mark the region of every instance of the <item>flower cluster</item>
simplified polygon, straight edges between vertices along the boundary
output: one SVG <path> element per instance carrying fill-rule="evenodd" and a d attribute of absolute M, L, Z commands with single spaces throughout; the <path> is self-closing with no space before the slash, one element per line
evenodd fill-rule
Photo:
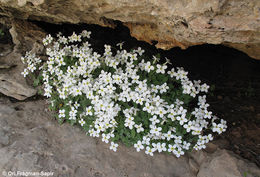
<path fill-rule="evenodd" d="M 122 49 L 123 43 L 117 44 L 120 48 L 117 50 L 109 45 L 105 45 L 103 55 L 95 52 L 88 41 L 91 33 L 85 30 L 79 35 L 74 33 L 68 37 L 58 34 L 56 39 L 49 34 L 42 42 L 46 47 L 47 61 L 43 62 L 32 53 L 28 53 L 22 59 L 28 66 L 22 74 L 25 76 L 30 72 L 34 72 L 36 68 L 41 71 L 40 77 L 44 87 L 44 96 L 50 98 L 51 102 L 50 108 L 57 112 L 56 118 L 61 122 L 68 121 L 72 124 L 79 124 L 91 137 L 102 137 L 102 141 L 111 144 L 110 149 L 116 151 L 118 146 L 117 142 L 120 141 L 129 146 L 134 146 L 137 151 L 144 150 L 146 154 L 153 156 L 153 152 L 162 152 L 167 151 L 174 154 L 179 158 L 186 151 L 203 149 L 207 143 L 213 139 L 213 132 L 221 133 L 227 129 L 226 122 L 216 117 L 208 109 L 209 105 L 204 94 L 208 92 L 209 86 L 198 81 L 191 81 L 188 77 L 188 73 L 182 67 L 170 68 L 170 62 L 166 57 L 166 62 L 162 63 L 160 57 L 156 56 L 150 59 L 143 55 L 144 50 L 139 47 L 129 52 Z M 197 101 L 197 106 L 194 107 L 194 101 Z"/>

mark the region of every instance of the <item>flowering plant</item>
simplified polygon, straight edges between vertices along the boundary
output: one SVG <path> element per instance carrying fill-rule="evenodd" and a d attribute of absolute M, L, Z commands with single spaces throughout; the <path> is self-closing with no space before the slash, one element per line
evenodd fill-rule
<path fill-rule="evenodd" d="M 85 30 L 79 35 L 73 33 L 70 37 L 65 37 L 60 34 L 54 39 L 50 34 L 43 40 L 43 44 L 47 46 L 46 51 L 49 60 L 44 61 L 30 52 L 26 53 L 22 60 L 27 66 L 22 73 L 25 77 L 30 73 L 38 71 L 38 76 L 34 81 L 35 85 L 43 84 L 44 90 L 44 96 L 48 97 L 51 103 L 50 109 L 57 112 L 56 118 L 61 123 L 66 120 L 72 124 L 78 124 L 92 137 L 102 137 L 102 141 L 111 144 L 110 149 L 116 151 L 118 146 L 117 142 L 120 141 L 129 146 L 134 146 L 137 151 L 144 149 L 146 154 L 152 155 L 156 151 L 160 152 L 167 151 L 174 154 L 179 157 L 186 151 L 204 149 L 206 143 L 213 139 L 212 132 L 222 133 L 227 127 L 225 121 L 214 116 L 208 109 L 209 105 L 206 101 L 206 96 L 202 94 L 208 92 L 209 86 L 198 81 L 190 81 L 187 75 L 188 73 L 181 67 L 168 69 L 170 62 L 167 58 L 164 64 L 159 63 L 160 58 L 155 56 L 151 59 L 144 56 L 144 51 L 140 47 L 129 52 L 121 48 L 123 43 L 118 44 L 117 50 L 108 45 L 104 45 L 105 49 L 102 55 L 94 51 L 88 41 L 91 33 Z"/>

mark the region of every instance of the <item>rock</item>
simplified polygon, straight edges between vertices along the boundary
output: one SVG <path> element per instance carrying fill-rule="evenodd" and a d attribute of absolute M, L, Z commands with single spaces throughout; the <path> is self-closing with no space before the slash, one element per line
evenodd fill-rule
<path fill-rule="evenodd" d="M 16 78 L 11 75 L 7 74 L 0 74 L 0 92 L 8 96 L 15 98 L 19 100 L 23 100 L 36 94 L 36 90 L 27 85 L 25 79 L 21 80 L 24 81 L 22 82 Z"/>
<path fill-rule="evenodd" d="M 28 51 L 32 50 L 37 53 L 43 52 L 43 46 L 39 44 L 45 34 L 39 29 L 34 25 L 28 22 L 16 20 L 12 22 L 12 27 L 10 30 L 10 34 L 11 34 L 14 46 L 11 52 L 10 51 L 7 55 L 3 55 L 0 59 L 0 92 L 8 96 L 15 98 L 19 100 L 23 100 L 36 94 L 36 90 L 29 85 L 26 80 L 21 74 L 25 67 L 21 60 L 22 53 L 24 53 L 24 51 Z"/>
<path fill-rule="evenodd" d="M 217 97 L 218 100 L 222 100 L 223 98 L 223 96 L 219 95 Z"/>
<path fill-rule="evenodd" d="M 96 176 L 106 177 L 104 176 L 119 177 L 126 176 L 133 177 L 137 176 L 154 177 L 179 176 L 186 177 L 195 177 L 196 175 L 190 168 L 187 157 L 176 158 L 175 156 L 164 153 L 158 154 L 157 152 L 152 158 L 143 152 L 138 152 L 133 148 L 128 148 L 121 144 L 116 152 L 109 150 L 109 145 L 101 141 L 101 139 L 96 139 L 88 136 L 78 127 L 67 124 L 59 125 L 57 121 L 53 119 L 51 115 L 45 111 L 46 106 L 44 101 L 38 101 L 36 102 L 0 103 L 0 111 L 2 114 L 0 117 L 0 132 L 5 132 L 5 136 L 9 137 L 9 143 L 0 148 L 0 173 L 3 171 L 36 171 L 54 172 L 53 176 L 75 176 L 79 177 Z"/>
<path fill-rule="evenodd" d="M 199 169 L 199 165 L 196 163 L 198 162 L 196 162 L 191 158 L 189 158 L 189 165 L 192 171 L 196 174 L 198 173 Z"/>
<path fill-rule="evenodd" d="M 14 66 L 16 65 L 9 65 L 5 63 L 1 64 L 3 63 L 0 63 L 0 69 L 8 69 Z"/>
<path fill-rule="evenodd" d="M 216 151 L 218 147 L 218 146 L 212 143 L 208 143 L 207 142 L 205 151 L 209 153 L 212 153 Z"/>
<path fill-rule="evenodd" d="M 203 150 L 199 151 L 193 150 L 192 152 L 188 154 L 190 157 L 191 158 L 199 165 L 200 165 L 205 161 L 207 157 L 207 153 L 204 151 Z"/>
<path fill-rule="evenodd" d="M 214 157 L 210 158 L 201 165 L 199 172 L 197 177 L 220 177 L 218 176 L 225 177 L 237 177 L 242 176 L 239 171 L 234 160 L 227 152 L 222 153 L 218 152 L 218 155 L 214 154 Z"/>
<path fill-rule="evenodd" d="M 230 103 L 231 101 L 230 97 L 229 96 L 225 96 L 224 99 L 225 104 L 226 103 Z"/>
<path fill-rule="evenodd" d="M 12 45 L 8 44 L 0 44 L 0 57 L 5 56 L 12 52 Z"/>
<path fill-rule="evenodd" d="M 237 156 L 236 156 L 231 152 L 224 150 L 218 149 L 216 152 L 211 155 L 209 155 L 205 161 L 201 164 L 197 177 L 243 177 L 245 172 L 251 172 L 247 174 L 249 175 L 247 176 L 259 176 L 260 174 L 260 169 L 253 163 L 249 163 L 244 161 L 246 160 L 242 160 Z"/>
<path fill-rule="evenodd" d="M 137 176 L 148 177 L 166 177 L 170 176 L 193 177 L 225 177 L 240 176 L 246 172 L 249 177 L 259 176 L 259 169 L 255 165 L 244 160 L 225 150 L 218 149 L 213 153 L 207 153 L 204 151 L 196 151 L 180 158 L 164 153 L 155 153 L 153 158 L 142 152 L 137 152 L 133 147 L 128 148 L 120 144 L 117 152 L 109 151 L 109 145 L 97 139 L 87 136 L 79 127 L 70 125 L 66 123 L 59 125 L 50 113 L 46 111 L 47 106 L 44 100 L 31 102 L 23 102 L 11 103 L 4 100 L 0 100 L 0 155 L 1 159 L 0 164 L 0 172 L 7 171 L 26 171 L 41 172 L 41 171 L 53 173 L 53 177 L 62 176 L 74 176 L 78 177 L 95 176 L 105 177 L 106 176 L 119 177 L 126 176 L 133 177 Z"/>
<path fill-rule="evenodd" d="M 252 106 L 242 106 L 239 108 L 243 111 L 246 111 L 255 112 L 255 107 L 251 105 Z"/>
<path fill-rule="evenodd" d="M 86 0 L 85 1 L 75 0 L 60 1 L 56 0 L 51 1 L 41 0 L 0 0 L 1 15 L 7 16 L 13 18 L 26 19 L 50 22 L 51 23 L 71 23 L 76 24 L 80 23 L 97 24 L 104 26 L 114 27 L 116 25 L 115 21 L 120 21 L 130 29 L 130 33 L 139 40 L 143 40 L 152 43 L 154 40 L 158 42 L 156 46 L 163 49 L 167 49 L 178 46 L 184 49 L 192 45 L 209 44 L 221 44 L 235 48 L 244 52 L 256 59 L 260 59 L 260 23 L 259 19 L 260 13 L 260 0 L 217 0 L 213 1 L 195 0 L 189 0 L 183 1 L 179 0 L 171 1 L 166 0 L 156 1 L 141 0 L 137 1 L 113 0 L 102 0 L 98 1 Z"/>
<path fill-rule="evenodd" d="M 241 131 L 237 130 L 233 130 L 231 133 L 232 137 L 233 135 L 235 139 L 240 138 L 241 138 Z"/>

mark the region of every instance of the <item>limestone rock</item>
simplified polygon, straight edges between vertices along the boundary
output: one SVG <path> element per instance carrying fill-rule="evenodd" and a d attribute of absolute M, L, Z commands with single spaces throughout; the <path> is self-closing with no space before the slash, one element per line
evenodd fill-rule
<path fill-rule="evenodd" d="M 139 40 L 143 40 L 152 43 L 152 41 L 158 41 L 156 46 L 160 48 L 167 49 L 178 46 L 184 49 L 193 45 L 198 45 L 206 43 L 211 44 L 223 44 L 245 52 L 252 57 L 260 59 L 260 0 L 216 0 L 212 1 L 198 0 L 172 0 L 174 1 L 164 0 L 157 1 L 151 0 L 128 1 L 122 0 L 100 0 L 96 1 L 88 0 L 83 1 L 79 0 L 72 0 L 62 1 L 54 0 L 50 1 L 42 0 L 0 0 L 0 15 L 24 19 L 44 21 L 52 23 L 71 23 L 75 24 L 80 23 L 98 24 L 104 26 L 114 27 L 116 20 L 121 22 L 130 29 L 131 35 L 135 37 Z"/>
<path fill-rule="evenodd" d="M 36 94 L 36 90 L 25 84 L 26 82 L 24 78 L 22 83 L 20 79 L 19 80 L 11 75 L 7 74 L 0 74 L 0 92 L 8 96 L 15 98 L 19 100 L 23 100 Z"/>
<path fill-rule="evenodd" d="M 189 158 L 189 165 L 192 171 L 196 174 L 197 174 L 199 170 L 199 166 L 196 161 L 195 161 L 191 158 Z"/>
<path fill-rule="evenodd" d="M 78 127 L 67 124 L 59 125 L 57 121 L 52 118 L 48 113 L 44 111 L 47 107 L 43 101 L 36 102 L 17 103 L 13 104 L 0 102 L 0 135 L 3 133 L 4 137 L 0 139 L 0 155 L 1 159 L 0 164 L 0 173 L 3 171 L 36 171 L 54 172 L 54 177 L 61 176 L 73 176 L 78 177 L 95 176 L 106 177 L 104 176 L 119 177 L 125 176 L 134 177 L 138 176 L 147 177 L 168 177 L 172 176 L 191 177 L 195 177 L 189 166 L 187 157 L 182 157 L 178 159 L 175 156 L 166 154 L 155 154 L 153 158 L 142 152 L 138 152 L 133 148 L 128 148 L 121 144 L 116 152 L 109 150 L 109 144 L 104 143 L 100 139 L 96 139 L 88 136 Z"/>
<path fill-rule="evenodd" d="M 164 153 L 155 153 L 153 158 L 142 152 L 137 152 L 133 147 L 128 148 L 121 144 L 116 152 L 109 150 L 109 145 L 97 139 L 87 136 L 79 127 L 70 125 L 66 123 L 60 126 L 50 113 L 46 111 L 47 106 L 44 100 L 33 102 L 24 102 L 12 103 L 8 102 L 4 99 L 0 99 L 0 155 L 1 159 L 0 164 L 0 174 L 4 171 L 14 171 L 53 172 L 53 177 L 62 176 L 73 176 L 78 177 L 95 176 L 106 177 L 104 176 L 120 177 L 124 176 L 135 177 L 137 176 L 148 177 L 230 177 L 234 176 L 239 177 L 246 171 L 248 177 L 259 176 L 260 171 L 255 165 L 237 157 L 228 151 L 219 149 L 212 153 L 207 153 L 204 151 L 197 151 L 201 153 L 192 152 L 189 156 L 185 155 L 180 158 Z"/>
<path fill-rule="evenodd" d="M 40 43 L 45 34 L 39 30 L 36 26 L 30 23 L 22 21 L 17 20 L 12 22 L 12 28 L 10 29 L 10 33 L 12 38 L 14 47 L 10 48 L 13 49 L 7 53 L 5 52 L 0 58 L 0 92 L 8 96 L 15 98 L 19 100 L 23 100 L 36 94 L 36 90 L 29 85 L 26 80 L 21 74 L 24 68 L 25 67 L 21 61 L 21 57 L 24 52 L 32 50 L 37 53 L 43 52 L 43 47 Z M 6 45 L 10 47 L 10 43 Z"/>
<path fill-rule="evenodd" d="M 216 152 L 211 155 L 208 155 L 207 159 L 201 164 L 197 177 L 243 177 L 245 173 L 246 173 L 248 177 L 251 176 L 249 177 L 259 176 L 260 174 L 260 169 L 256 167 L 256 165 L 252 163 L 247 163 L 243 160 L 236 156 L 231 152 L 225 151 L 227 150 L 222 150 L 218 149 Z"/>

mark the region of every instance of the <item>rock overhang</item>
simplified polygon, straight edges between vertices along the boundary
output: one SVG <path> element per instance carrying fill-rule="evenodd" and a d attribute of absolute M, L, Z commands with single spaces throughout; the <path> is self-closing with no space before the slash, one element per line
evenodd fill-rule
<path fill-rule="evenodd" d="M 134 1 L 117 0 L 119 1 L 107 0 L 92 1 L 90 0 L 83 1 L 77 0 L 59 1 L 55 0 L 51 1 L 43 0 L 0 0 L 0 14 L 8 17 L 33 20 L 44 21 L 57 24 L 64 23 L 69 23 L 76 24 L 80 23 L 95 24 L 114 28 L 116 25 L 115 21 L 119 21 L 130 29 L 131 35 L 139 40 L 145 41 L 151 44 L 153 41 L 157 41 L 156 47 L 166 50 L 175 47 L 181 47 L 183 50 L 190 46 L 205 44 L 220 44 L 238 49 L 246 53 L 251 57 L 260 60 L 260 1 L 256 0 L 220 0 L 214 1 L 196 0 L 179 1 L 181 0 L 169 1 L 165 0 L 159 1 L 146 0 Z"/>

